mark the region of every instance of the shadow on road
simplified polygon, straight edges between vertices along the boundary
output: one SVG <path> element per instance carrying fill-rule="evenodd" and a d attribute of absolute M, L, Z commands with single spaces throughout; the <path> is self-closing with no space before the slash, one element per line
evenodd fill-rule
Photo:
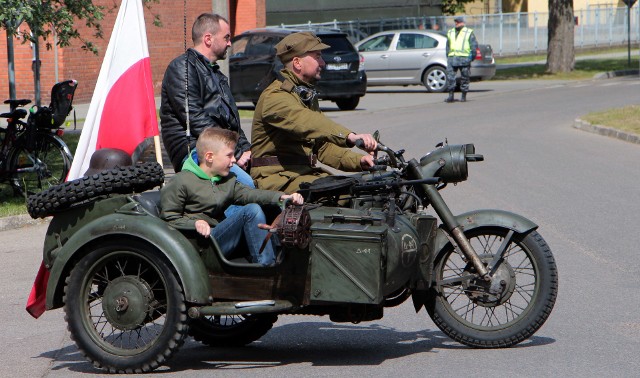
<path fill-rule="evenodd" d="M 306 322 L 277 326 L 261 339 L 244 347 L 207 347 L 189 338 L 178 352 L 165 366 L 161 366 L 156 372 L 170 373 L 191 370 L 217 369 L 252 370 L 292 364 L 310 363 L 314 366 L 377 366 L 388 360 L 399 358 L 420 353 L 431 352 L 443 349 L 468 349 L 472 349 L 453 341 L 438 330 L 429 330 L 405 332 L 376 324 L 366 326 L 345 324 Z M 96 372 L 95 368 L 85 359 L 74 345 L 42 354 L 40 358 L 49 358 L 55 361 L 54 370 L 70 370 L 76 372 Z M 547 345 L 555 342 L 554 339 L 534 336 L 514 348 L 522 348 Z"/>

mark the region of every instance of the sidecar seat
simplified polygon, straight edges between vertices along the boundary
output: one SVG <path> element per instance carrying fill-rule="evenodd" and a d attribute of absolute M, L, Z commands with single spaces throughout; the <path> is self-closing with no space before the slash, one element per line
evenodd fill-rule
<path fill-rule="evenodd" d="M 160 216 L 161 207 L 160 200 L 160 193 L 159 189 L 154 191 L 150 191 L 144 192 L 133 197 L 140 205 L 152 215 L 158 217 Z"/>
<path fill-rule="evenodd" d="M 160 216 L 161 209 L 160 194 L 159 189 L 154 191 L 148 191 L 131 197 L 136 201 L 150 214 L 156 217 Z M 246 267 L 264 269 L 261 265 L 248 262 L 248 250 L 245 242 L 243 239 L 236 254 L 236 252 L 229 258 L 224 257 L 222 254 L 219 255 L 222 261 L 228 265 L 239 267 Z M 184 233 L 195 233 L 195 230 L 189 230 L 181 229 L 180 231 Z M 215 243 L 215 250 L 219 251 L 217 244 L 212 238 L 212 243 Z M 283 257 L 283 251 L 279 255 L 281 260 Z"/>

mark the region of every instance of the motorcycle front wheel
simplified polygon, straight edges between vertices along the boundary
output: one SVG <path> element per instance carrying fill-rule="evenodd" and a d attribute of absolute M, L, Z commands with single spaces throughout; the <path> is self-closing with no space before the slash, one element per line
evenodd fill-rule
<path fill-rule="evenodd" d="M 525 235 L 513 234 L 507 244 L 502 261 L 495 270 L 495 276 L 500 278 L 493 286 L 479 278 L 468 280 L 469 276 L 474 274 L 475 270 L 458 249 L 450 244 L 442 250 L 436 258 L 434 275 L 436 279 L 435 290 L 427 305 L 427 309 L 431 317 L 440 330 L 453 339 L 463 344 L 478 348 L 488 348 L 509 347 L 519 343 L 533 335 L 546 321 L 552 310 L 557 296 L 558 286 L 558 275 L 555 260 L 548 245 L 537 232 L 533 231 Z M 508 229 L 497 227 L 489 227 L 472 230 L 465 234 L 486 266 L 491 262 L 509 233 Z M 500 289 L 496 290 L 496 283 Z"/>

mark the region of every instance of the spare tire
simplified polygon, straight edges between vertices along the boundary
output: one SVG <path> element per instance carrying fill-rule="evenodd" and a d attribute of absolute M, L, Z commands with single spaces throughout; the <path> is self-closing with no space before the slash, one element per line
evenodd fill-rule
<path fill-rule="evenodd" d="M 46 190 L 28 197 L 27 204 L 27 210 L 32 218 L 43 218 L 68 208 L 75 204 L 86 201 L 99 196 L 111 194 L 126 194 L 146 191 L 160 185 L 164 182 L 164 171 L 161 165 L 156 162 L 149 162 L 138 165 L 121 167 L 106 170 L 52 187 Z"/>

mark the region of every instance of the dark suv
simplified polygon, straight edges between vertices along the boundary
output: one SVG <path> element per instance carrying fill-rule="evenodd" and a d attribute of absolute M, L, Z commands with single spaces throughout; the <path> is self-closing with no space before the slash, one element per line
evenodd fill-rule
<path fill-rule="evenodd" d="M 275 45 L 287 35 L 301 30 L 273 28 L 252 29 L 233 38 L 229 61 L 229 65 L 231 89 L 236 101 L 250 101 L 255 104 L 263 90 L 274 80 L 281 77 L 279 73 L 282 68 L 282 64 L 275 54 Z M 325 43 L 331 47 L 322 51 L 322 56 L 326 64 L 316 88 L 320 99 L 334 101 L 341 110 L 352 110 L 356 108 L 360 99 L 366 92 L 366 75 L 358 53 L 348 39 L 347 34 L 337 31 L 315 31 L 316 35 Z"/>

